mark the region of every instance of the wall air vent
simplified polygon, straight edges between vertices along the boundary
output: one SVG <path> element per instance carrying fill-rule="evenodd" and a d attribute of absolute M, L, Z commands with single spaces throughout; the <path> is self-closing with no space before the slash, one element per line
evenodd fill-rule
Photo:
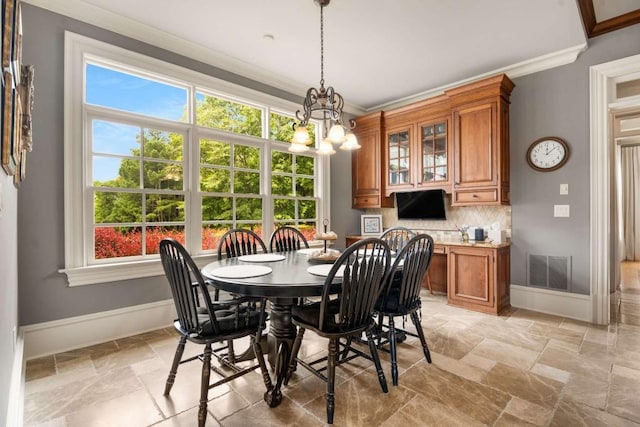
<path fill-rule="evenodd" d="M 552 289 L 554 290 L 571 291 L 571 257 L 567 256 L 554 256 L 529 254 L 527 258 L 527 277 L 529 286 Z"/>

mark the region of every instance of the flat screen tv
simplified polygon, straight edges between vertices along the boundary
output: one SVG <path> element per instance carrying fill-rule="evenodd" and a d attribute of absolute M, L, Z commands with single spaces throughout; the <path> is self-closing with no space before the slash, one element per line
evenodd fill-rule
<path fill-rule="evenodd" d="M 445 205 L 444 198 L 445 194 L 444 190 L 424 190 L 426 191 L 408 192 L 396 192 L 396 202 L 398 217 L 400 219 L 412 219 L 435 220 L 446 220 Z"/>

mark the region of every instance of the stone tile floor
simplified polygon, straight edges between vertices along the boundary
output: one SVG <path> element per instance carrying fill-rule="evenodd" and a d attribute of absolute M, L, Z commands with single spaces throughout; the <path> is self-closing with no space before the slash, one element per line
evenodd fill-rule
<path fill-rule="evenodd" d="M 335 426 L 640 426 L 640 326 L 617 323 L 604 327 L 515 308 L 500 317 L 449 307 L 444 296 L 423 294 L 422 323 L 432 354 L 433 364 L 426 364 L 418 339 L 410 338 L 398 346 L 400 376 L 398 387 L 391 387 L 389 356 L 382 352 L 383 364 L 390 390 L 388 394 L 382 394 L 371 361 L 360 358 L 339 367 L 337 373 Z M 181 365 L 170 397 L 163 397 L 162 392 L 177 341 L 177 335 L 169 328 L 29 361 L 26 369 L 25 425 L 42 427 L 143 426 L 175 427 L 196 425 L 199 394 L 200 364 L 195 362 Z M 259 370 L 210 391 L 207 426 L 316 426 L 325 424 L 324 383 L 300 367 L 288 386 L 283 389 L 284 399 L 279 407 L 270 410 L 262 399 L 264 388 Z M 326 342 L 309 331 L 305 336 L 301 353 L 305 358 L 319 355 L 326 350 Z M 188 343 L 186 352 L 196 354 L 201 348 Z"/>

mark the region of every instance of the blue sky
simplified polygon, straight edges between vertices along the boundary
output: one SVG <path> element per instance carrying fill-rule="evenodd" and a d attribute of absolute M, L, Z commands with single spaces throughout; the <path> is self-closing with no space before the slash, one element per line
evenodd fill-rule
<path fill-rule="evenodd" d="M 173 86 L 94 65 L 88 64 L 86 70 L 86 102 L 92 104 L 138 113 L 169 120 L 179 121 L 183 116 L 187 100 L 187 93 L 186 89 Z M 95 121 L 93 127 L 94 151 L 115 154 L 130 154 L 132 148 L 138 148 L 136 137 L 140 131 L 136 127 L 102 121 Z M 117 177 L 120 160 L 100 157 L 94 159 L 93 179 L 103 181 Z"/>

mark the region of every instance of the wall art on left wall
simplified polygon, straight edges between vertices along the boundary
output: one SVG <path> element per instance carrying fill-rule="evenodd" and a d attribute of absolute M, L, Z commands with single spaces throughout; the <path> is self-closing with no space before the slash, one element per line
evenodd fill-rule
<path fill-rule="evenodd" d="M 17 187 L 26 177 L 26 153 L 32 149 L 31 125 L 31 117 L 34 99 L 33 72 L 33 66 L 22 64 L 22 27 L 21 4 L 20 0 L 3 0 L 2 27 L 2 71 L 1 75 L 2 85 L 1 98 L 0 129 L 1 142 L 0 149 L 0 158 L 2 167 L 7 174 L 14 176 L 14 183 Z"/>

